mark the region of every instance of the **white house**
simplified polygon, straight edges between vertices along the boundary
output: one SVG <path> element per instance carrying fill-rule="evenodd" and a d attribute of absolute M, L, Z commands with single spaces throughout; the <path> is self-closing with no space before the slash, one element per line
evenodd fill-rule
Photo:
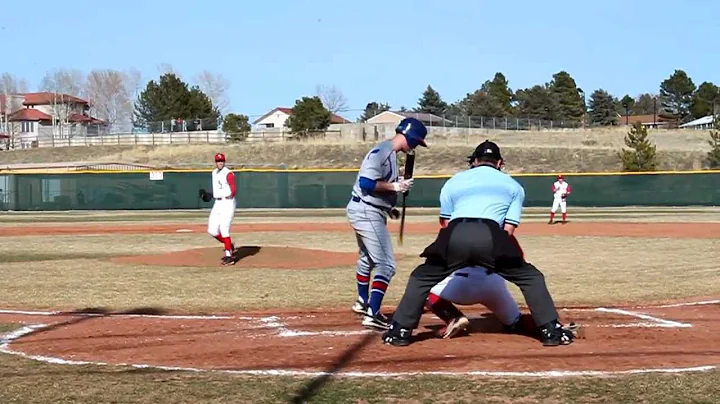
<path fill-rule="evenodd" d="M 428 126 L 440 126 L 453 124 L 453 122 L 433 114 L 428 113 L 393 111 L 384 111 L 370 118 L 365 122 L 368 124 L 397 124 L 403 119 L 410 117 L 415 118 L 419 120 Z"/>
<path fill-rule="evenodd" d="M 293 113 L 292 108 L 277 107 L 256 120 L 252 123 L 258 128 L 280 128 L 284 127 L 287 120 Z M 332 114 L 331 119 L 331 124 L 340 124 L 351 123 L 350 121 L 336 114 Z"/>
<path fill-rule="evenodd" d="M 708 115 L 689 122 L 684 124 L 680 125 L 680 128 L 689 129 L 713 129 L 714 116 Z"/>
<path fill-rule="evenodd" d="M 0 131 L 18 147 L 24 148 L 37 147 L 39 139 L 58 139 L 78 135 L 91 135 L 96 134 L 107 126 L 104 121 L 91 117 L 88 112 L 90 108 L 88 101 L 66 94 L 47 92 L 39 92 L 37 93 L 21 93 L 5 95 L 0 95 Z"/>

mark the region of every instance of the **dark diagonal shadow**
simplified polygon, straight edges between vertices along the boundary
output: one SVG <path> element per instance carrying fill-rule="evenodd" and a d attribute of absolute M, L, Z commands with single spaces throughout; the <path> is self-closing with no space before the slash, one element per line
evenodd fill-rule
<path fill-rule="evenodd" d="M 248 257 L 253 256 L 257 254 L 261 251 L 261 247 L 257 246 L 243 246 L 236 248 L 233 252 L 233 257 L 236 262 Z"/>
<path fill-rule="evenodd" d="M 333 376 L 345 367 L 356 357 L 358 353 L 370 343 L 373 339 L 378 338 L 379 333 L 371 333 L 364 336 L 361 340 L 350 347 L 342 354 L 338 360 L 334 363 L 320 376 L 315 378 L 299 390 L 294 397 L 288 402 L 295 404 L 305 403 L 311 398 L 316 395 L 325 384 L 328 383 Z"/>

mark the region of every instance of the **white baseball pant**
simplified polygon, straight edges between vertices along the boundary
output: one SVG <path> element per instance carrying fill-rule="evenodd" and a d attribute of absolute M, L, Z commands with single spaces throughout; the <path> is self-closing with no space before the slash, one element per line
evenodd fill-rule
<path fill-rule="evenodd" d="M 214 237 L 215 237 L 219 234 L 223 237 L 230 237 L 230 228 L 233 221 L 236 208 L 236 200 L 234 199 L 225 199 L 215 200 L 214 204 L 211 210 L 208 221 L 208 233 Z"/>
<path fill-rule="evenodd" d="M 511 325 L 517 320 L 521 313 L 517 304 L 507 288 L 506 281 L 500 276 L 496 274 L 488 274 L 485 268 L 476 266 L 463 268 L 456 271 L 432 288 L 430 293 L 434 294 L 452 303 L 460 305 L 468 305 L 481 304 L 485 306 L 505 325 Z"/>
<path fill-rule="evenodd" d="M 553 203 L 551 210 L 552 213 L 555 213 L 557 211 L 558 207 L 561 209 L 561 213 L 566 213 L 567 211 L 567 203 L 565 199 L 559 198 L 554 198 Z"/>

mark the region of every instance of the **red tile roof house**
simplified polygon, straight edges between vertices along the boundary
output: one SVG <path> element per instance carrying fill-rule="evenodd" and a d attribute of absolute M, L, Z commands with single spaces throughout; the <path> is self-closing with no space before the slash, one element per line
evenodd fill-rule
<path fill-rule="evenodd" d="M 41 144 L 53 147 L 54 143 L 62 144 L 62 139 L 67 139 L 73 136 L 90 136 L 97 135 L 107 127 L 104 121 L 90 116 L 88 112 L 90 108 L 89 102 L 80 98 L 66 94 L 47 92 L 39 92 L 0 95 L 0 111 L 1 117 L 0 131 L 13 143 L 15 148 L 26 148 L 37 147 Z"/>

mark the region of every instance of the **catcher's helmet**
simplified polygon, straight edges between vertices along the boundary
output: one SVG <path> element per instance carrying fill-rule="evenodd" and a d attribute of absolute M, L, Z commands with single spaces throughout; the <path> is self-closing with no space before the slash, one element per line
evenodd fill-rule
<path fill-rule="evenodd" d="M 421 121 L 415 118 L 405 118 L 397 125 L 395 132 L 398 134 L 403 134 L 407 140 L 409 147 L 413 149 L 420 145 L 427 148 L 424 138 L 427 136 L 427 129 Z"/>
<path fill-rule="evenodd" d="M 225 162 L 226 160 L 225 155 L 221 153 L 217 153 L 214 158 L 215 162 Z"/>

